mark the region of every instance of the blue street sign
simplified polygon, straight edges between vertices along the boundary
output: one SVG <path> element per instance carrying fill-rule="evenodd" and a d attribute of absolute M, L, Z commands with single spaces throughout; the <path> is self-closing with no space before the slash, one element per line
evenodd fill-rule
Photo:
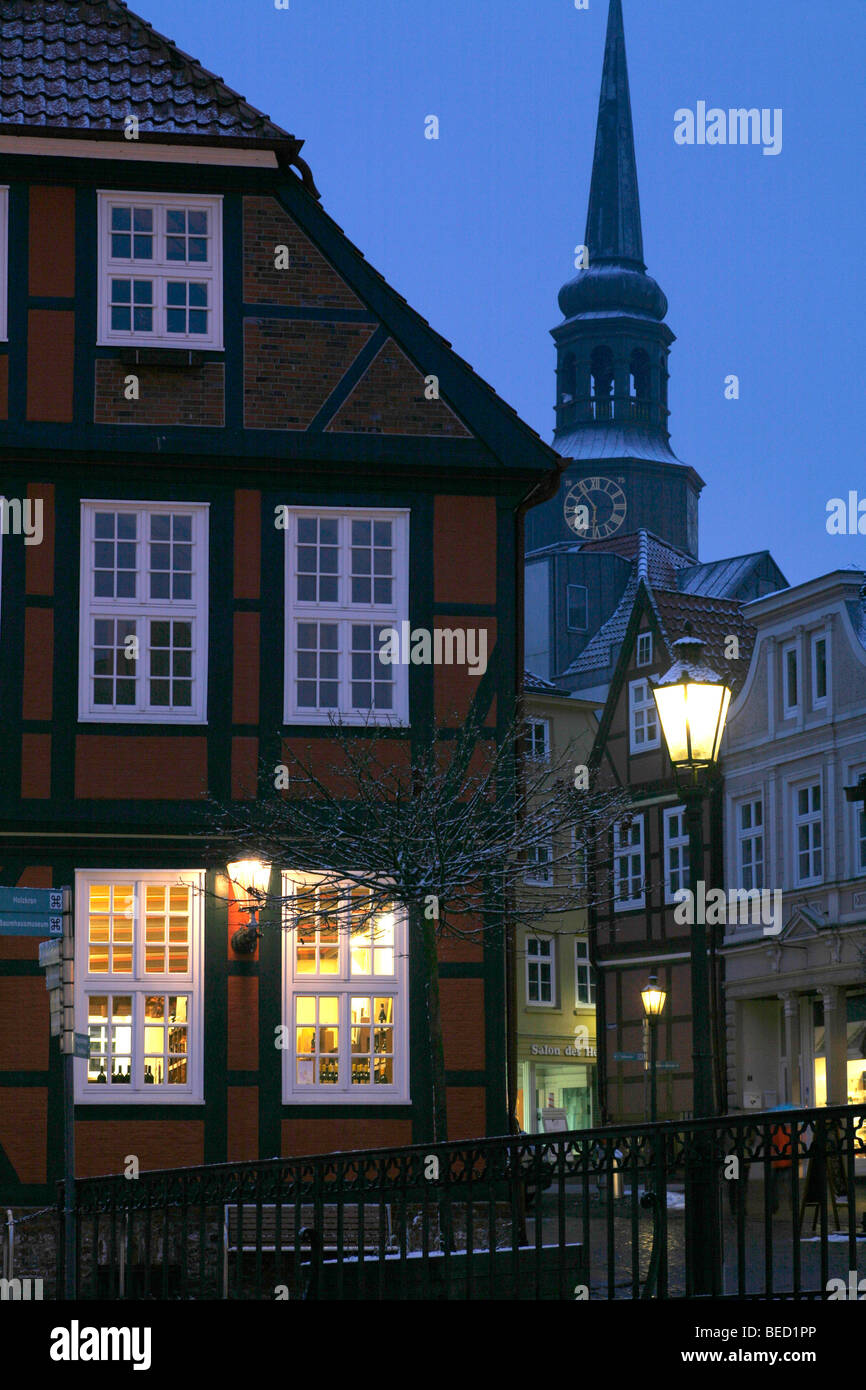
<path fill-rule="evenodd" d="M 614 1060 L 621 1061 L 646 1061 L 646 1054 L 642 1052 L 618 1052 L 614 1054 Z"/>
<path fill-rule="evenodd" d="M 0 887 L 0 914 L 7 914 L 27 916 L 35 915 L 46 916 L 61 913 L 63 905 L 62 890 L 19 887 Z"/>
<path fill-rule="evenodd" d="M 656 1069 L 669 1070 L 680 1069 L 680 1063 L 675 1061 L 660 1061 L 656 1063 Z"/>
<path fill-rule="evenodd" d="M 0 936 L 11 935 L 45 938 L 62 936 L 63 928 L 63 916 L 41 916 L 35 915 L 21 916 L 4 913 L 0 915 Z"/>
<path fill-rule="evenodd" d="M 74 1050 L 73 1055 L 79 1058 L 88 1059 L 90 1055 L 90 1040 L 88 1034 L 74 1033 Z"/>

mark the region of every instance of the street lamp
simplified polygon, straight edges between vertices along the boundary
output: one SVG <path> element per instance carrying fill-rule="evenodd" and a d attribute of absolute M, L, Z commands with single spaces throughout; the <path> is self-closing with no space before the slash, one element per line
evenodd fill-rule
<path fill-rule="evenodd" d="M 240 911 L 248 914 L 249 920 L 246 926 L 238 928 L 234 933 L 231 940 L 232 949 L 239 954 L 251 954 L 255 949 L 261 930 L 258 925 L 257 914 L 266 899 L 270 880 L 271 864 L 257 860 L 241 860 L 227 864 L 228 875 L 234 886 L 236 903 Z"/>
<path fill-rule="evenodd" d="M 717 762 L 732 692 L 730 683 L 704 661 L 702 641 L 693 635 L 689 624 L 686 635 L 673 643 L 673 664 L 665 674 L 651 683 L 659 719 L 676 781 L 684 804 L 689 846 L 689 877 L 693 904 L 697 903 L 699 878 L 703 871 L 703 801 L 707 783 Z M 693 1108 L 696 1119 L 715 1113 L 714 1097 L 706 925 L 702 915 L 695 910 L 690 954 L 691 980 L 693 1060 Z M 718 1290 L 718 1231 L 717 1192 L 713 1190 L 711 1159 L 707 1157 L 697 1165 L 692 1201 L 691 1246 L 696 1293 L 714 1295 Z"/>
<path fill-rule="evenodd" d="M 657 1087 L 656 1083 L 657 1025 L 665 1005 L 667 997 L 666 992 L 657 985 L 657 976 L 652 974 L 648 983 L 641 992 L 644 1013 L 648 1023 L 650 1036 L 650 1049 L 651 1123 L 657 1120 Z"/>

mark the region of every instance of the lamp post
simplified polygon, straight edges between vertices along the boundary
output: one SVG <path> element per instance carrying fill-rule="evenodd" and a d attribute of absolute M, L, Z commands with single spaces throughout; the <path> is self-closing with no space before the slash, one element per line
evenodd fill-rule
<path fill-rule="evenodd" d="M 703 869 L 703 804 L 707 783 L 718 758 L 731 696 L 731 685 L 703 660 L 703 642 L 687 630 L 687 635 L 673 643 L 673 664 L 663 676 L 652 682 L 653 695 L 677 785 L 684 804 L 689 846 L 689 877 L 693 904 L 697 905 L 698 885 Z M 693 1083 L 693 1108 L 695 1119 L 710 1116 L 715 1112 L 713 1077 L 709 980 L 706 927 L 702 914 L 694 910 L 690 959 L 691 972 Z M 718 1193 L 713 1180 L 712 1156 L 695 1136 L 697 1157 L 691 1195 L 690 1250 L 695 1294 L 715 1295 L 720 1288 Z"/>
<path fill-rule="evenodd" d="M 236 901 L 239 910 L 248 914 L 248 924 L 235 930 L 231 940 L 232 949 L 238 954 L 251 954 L 255 949 L 261 930 L 258 924 L 257 914 L 267 898 L 271 868 L 271 864 L 256 860 L 233 861 L 227 865 L 228 875 L 235 887 Z"/>
<path fill-rule="evenodd" d="M 653 1123 L 657 1120 L 657 1087 L 656 1078 L 657 1056 L 657 1025 L 666 1002 L 667 993 L 657 985 L 657 976 L 652 974 L 648 983 L 641 992 L 644 1013 L 648 1023 L 650 1038 L 650 1118 Z"/>

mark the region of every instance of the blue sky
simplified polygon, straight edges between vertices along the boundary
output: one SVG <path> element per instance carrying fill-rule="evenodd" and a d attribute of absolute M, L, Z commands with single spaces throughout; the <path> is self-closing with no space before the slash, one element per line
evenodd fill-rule
<path fill-rule="evenodd" d="M 769 548 L 792 584 L 851 563 L 866 567 L 866 537 L 826 534 L 826 502 L 855 490 L 866 500 L 863 279 L 864 163 L 863 62 L 866 43 L 866 1 L 853 0 L 623 0 L 647 265 L 669 298 L 668 322 L 678 337 L 671 354 L 671 429 L 674 448 L 707 481 L 701 504 L 701 559 Z M 591 0 L 585 12 L 562 0 L 293 0 L 286 11 L 265 0 L 133 0 L 132 8 L 300 138 L 328 210 L 368 258 L 546 440 L 553 428 L 554 353 L 549 331 L 559 320 L 557 290 L 573 273 L 574 246 L 583 241 L 608 0 Z M 674 111 L 703 101 L 721 107 L 782 108 L 783 148 L 775 158 L 752 146 L 681 146 L 674 143 Z M 740 400 L 724 400 L 727 374 L 740 376 Z M 428 114 L 440 118 L 439 141 L 423 138 Z"/>

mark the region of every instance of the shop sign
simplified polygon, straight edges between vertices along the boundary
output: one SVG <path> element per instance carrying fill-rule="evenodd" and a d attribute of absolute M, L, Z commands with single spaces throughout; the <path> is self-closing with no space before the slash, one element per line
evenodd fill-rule
<path fill-rule="evenodd" d="M 531 1056 L 597 1057 L 596 1045 L 581 1042 L 576 1044 L 568 1044 L 563 1047 L 547 1044 L 533 1043 L 530 1047 Z"/>

